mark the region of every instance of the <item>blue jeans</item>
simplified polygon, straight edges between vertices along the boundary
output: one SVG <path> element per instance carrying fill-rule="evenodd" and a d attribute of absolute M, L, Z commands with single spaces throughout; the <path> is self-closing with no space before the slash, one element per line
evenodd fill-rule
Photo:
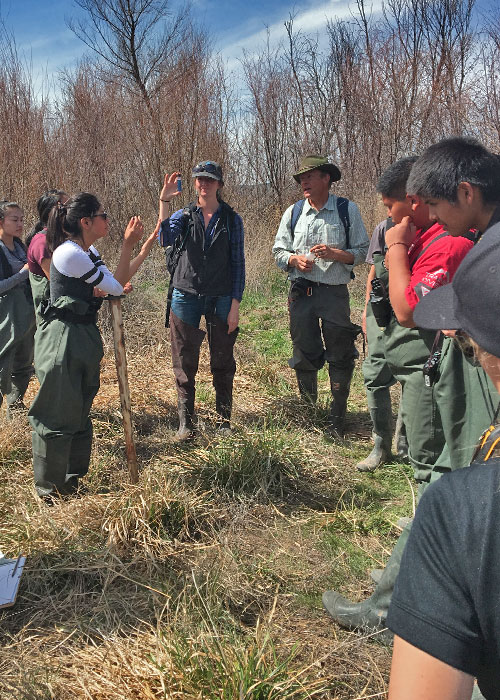
<path fill-rule="evenodd" d="M 231 308 L 232 296 L 201 296 L 184 292 L 175 288 L 173 292 L 171 309 L 174 314 L 184 322 L 198 328 L 202 315 L 215 315 L 225 322 Z"/>

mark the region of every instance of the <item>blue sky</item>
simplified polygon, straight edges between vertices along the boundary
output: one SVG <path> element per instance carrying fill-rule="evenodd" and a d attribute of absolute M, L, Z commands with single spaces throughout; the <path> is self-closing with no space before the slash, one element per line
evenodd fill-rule
<path fill-rule="evenodd" d="M 292 12 L 296 14 L 295 27 L 306 32 L 323 32 L 326 18 L 350 16 L 349 4 L 355 7 L 355 0 L 304 0 L 291 2 L 287 0 L 191 0 L 194 14 L 214 39 L 215 48 L 224 59 L 229 69 L 238 69 L 243 49 L 252 52 L 258 51 L 265 39 L 268 29 L 273 43 L 284 36 L 283 24 Z M 50 75 L 56 74 L 59 69 L 74 66 L 86 49 L 67 27 L 65 20 L 82 11 L 70 0 L 0 0 L 0 15 L 9 31 L 14 34 L 18 48 L 27 59 L 31 60 L 35 76 L 46 72 Z M 477 0 L 476 8 L 493 8 L 496 0 Z M 372 11 L 376 12 L 380 9 L 382 0 L 371 0 Z M 182 0 L 172 0 L 173 7 Z"/>
<path fill-rule="evenodd" d="M 229 68 L 236 68 L 243 48 L 254 52 L 265 37 L 268 26 L 272 40 L 283 36 L 283 23 L 292 12 L 297 13 L 296 26 L 307 31 L 321 31 L 325 24 L 325 17 L 344 16 L 349 13 L 347 0 L 302 0 L 299 6 L 285 0 L 198 0 L 192 0 L 193 11 L 213 37 L 216 49 L 226 61 Z M 85 47 L 72 33 L 66 25 L 65 19 L 82 11 L 70 0 L 0 0 L 0 15 L 9 31 L 15 36 L 17 46 L 26 58 L 31 59 L 35 72 L 55 73 L 58 69 L 73 66 L 85 52 Z M 374 8 L 380 4 L 379 0 L 373 0 Z"/>

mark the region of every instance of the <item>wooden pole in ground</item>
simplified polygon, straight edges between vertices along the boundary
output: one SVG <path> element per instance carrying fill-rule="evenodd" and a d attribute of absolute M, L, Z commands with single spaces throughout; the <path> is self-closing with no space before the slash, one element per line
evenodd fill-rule
<path fill-rule="evenodd" d="M 114 345 L 114 349 L 122 416 L 126 448 L 127 464 L 131 483 L 138 483 L 137 457 L 134 440 L 131 410 L 130 392 L 129 388 L 123 323 L 121 304 L 121 297 L 108 296 L 107 298 L 110 302 Z"/>

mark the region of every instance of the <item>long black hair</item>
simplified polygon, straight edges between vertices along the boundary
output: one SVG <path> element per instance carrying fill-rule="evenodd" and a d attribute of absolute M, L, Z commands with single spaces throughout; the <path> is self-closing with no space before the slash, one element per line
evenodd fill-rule
<path fill-rule="evenodd" d="M 80 219 L 87 217 L 91 218 L 97 213 L 101 205 L 98 199 L 92 194 L 83 192 L 74 196 L 63 205 L 59 203 L 54 206 L 49 214 L 47 230 L 47 245 L 50 252 L 53 253 L 57 247 L 69 239 L 82 238 L 82 231 Z"/>
<path fill-rule="evenodd" d="M 57 205 L 60 200 L 62 195 L 66 195 L 65 191 L 57 189 L 49 189 L 37 200 L 37 210 L 39 219 L 32 231 L 28 233 L 25 239 L 26 246 L 28 247 L 35 234 L 43 230 L 47 226 L 49 214 L 55 205 Z"/>

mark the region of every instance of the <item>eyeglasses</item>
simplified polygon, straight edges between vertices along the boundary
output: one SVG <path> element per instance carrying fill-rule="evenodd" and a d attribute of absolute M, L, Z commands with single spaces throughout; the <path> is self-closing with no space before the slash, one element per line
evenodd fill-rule
<path fill-rule="evenodd" d="M 108 216 L 107 212 L 103 212 L 101 213 L 97 213 L 92 216 L 92 218 L 96 217 L 100 217 L 104 219 L 105 220 L 107 220 Z"/>

